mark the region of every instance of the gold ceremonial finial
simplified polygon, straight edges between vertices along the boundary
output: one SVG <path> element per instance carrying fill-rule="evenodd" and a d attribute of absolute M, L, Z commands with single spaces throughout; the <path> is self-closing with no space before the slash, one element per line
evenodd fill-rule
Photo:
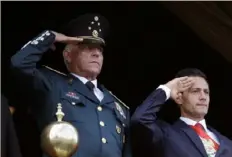
<path fill-rule="evenodd" d="M 62 108 L 61 103 L 58 103 L 56 115 L 57 119 L 57 121 L 61 122 L 63 118 L 65 115 L 62 111 Z"/>
<path fill-rule="evenodd" d="M 57 111 L 55 115 L 56 115 L 57 121 L 55 121 L 46 126 L 42 132 L 41 137 L 41 145 L 42 149 L 48 156 L 53 157 L 70 157 L 78 150 L 79 142 L 79 136 L 77 128 L 76 128 L 70 123 L 62 120 L 65 115 L 62 110 L 62 104 L 58 102 L 57 107 Z"/>

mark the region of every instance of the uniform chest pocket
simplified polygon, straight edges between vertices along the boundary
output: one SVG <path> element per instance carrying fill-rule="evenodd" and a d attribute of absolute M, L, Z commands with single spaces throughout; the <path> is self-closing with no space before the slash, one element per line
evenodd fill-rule
<path fill-rule="evenodd" d="M 60 101 L 62 105 L 62 111 L 64 112 L 65 116 L 64 115 L 64 120 L 70 122 L 84 122 L 85 120 L 85 109 L 86 111 L 85 99 L 83 99 L 83 97 L 77 95 L 73 96 L 71 96 L 63 95 L 60 100 Z"/>

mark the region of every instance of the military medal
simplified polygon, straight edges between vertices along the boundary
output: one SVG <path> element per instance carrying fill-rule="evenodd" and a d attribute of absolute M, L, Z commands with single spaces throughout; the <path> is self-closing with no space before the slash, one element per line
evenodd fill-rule
<path fill-rule="evenodd" d="M 117 124 L 116 126 L 116 130 L 119 135 L 121 133 L 121 129 Z"/>
<path fill-rule="evenodd" d="M 125 143 L 125 135 L 123 135 L 123 143 Z"/>
<path fill-rule="evenodd" d="M 67 94 L 66 92 L 66 96 L 72 98 L 79 100 L 79 97 L 75 94 L 77 93 L 72 92 L 68 92 Z"/>

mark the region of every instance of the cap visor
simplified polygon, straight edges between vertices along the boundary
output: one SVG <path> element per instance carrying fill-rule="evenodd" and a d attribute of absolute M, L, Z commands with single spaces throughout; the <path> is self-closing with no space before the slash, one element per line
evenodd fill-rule
<path fill-rule="evenodd" d="M 82 38 L 84 40 L 80 43 L 87 44 L 95 44 L 105 46 L 105 42 L 102 38 L 98 38 L 85 36 L 86 37 L 80 36 L 78 36 L 78 38 Z"/>

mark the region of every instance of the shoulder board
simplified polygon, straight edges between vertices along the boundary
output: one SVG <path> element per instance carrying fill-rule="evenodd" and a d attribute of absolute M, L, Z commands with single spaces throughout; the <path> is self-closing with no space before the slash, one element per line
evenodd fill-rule
<path fill-rule="evenodd" d="M 118 98 L 110 91 L 108 92 L 117 100 L 124 106 L 128 109 L 130 109 L 129 106 L 128 106 Z"/>
<path fill-rule="evenodd" d="M 67 74 L 61 72 L 50 67 L 45 65 L 42 65 L 49 70 L 50 70 L 54 72 L 62 75 L 67 76 Z"/>

